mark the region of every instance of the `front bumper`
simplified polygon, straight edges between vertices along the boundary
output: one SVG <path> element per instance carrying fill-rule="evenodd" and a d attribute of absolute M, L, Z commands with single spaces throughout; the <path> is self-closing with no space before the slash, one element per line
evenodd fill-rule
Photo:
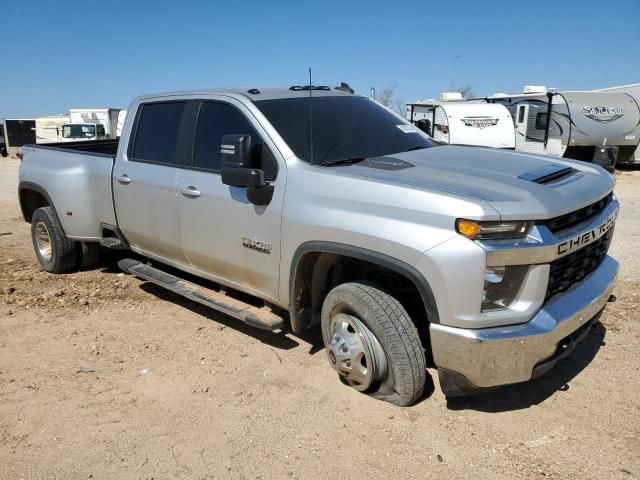
<path fill-rule="evenodd" d="M 447 378 L 454 379 L 451 393 L 455 394 L 456 389 L 462 390 L 478 388 L 485 388 L 527 381 L 533 377 L 536 366 L 556 355 L 560 343 L 587 323 L 602 310 L 612 293 L 618 269 L 618 262 L 607 255 L 598 268 L 579 284 L 546 303 L 531 320 L 524 324 L 477 329 L 458 328 L 435 323 L 430 325 L 430 338 L 435 365 L 447 374 Z"/>

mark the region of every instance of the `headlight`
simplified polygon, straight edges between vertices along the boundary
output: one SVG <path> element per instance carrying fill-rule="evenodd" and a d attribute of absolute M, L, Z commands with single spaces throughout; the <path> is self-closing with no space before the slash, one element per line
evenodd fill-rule
<path fill-rule="evenodd" d="M 528 264 L 523 266 L 486 267 L 484 278 L 484 288 L 482 296 L 482 312 L 488 311 L 504 309 L 508 307 L 512 303 L 518 294 L 529 268 Z"/>
<path fill-rule="evenodd" d="M 533 222 L 527 221 L 484 221 L 480 222 L 471 220 L 461 219 L 457 219 L 455 226 L 458 233 L 470 239 L 492 239 L 521 238 L 527 236 L 532 226 Z"/>

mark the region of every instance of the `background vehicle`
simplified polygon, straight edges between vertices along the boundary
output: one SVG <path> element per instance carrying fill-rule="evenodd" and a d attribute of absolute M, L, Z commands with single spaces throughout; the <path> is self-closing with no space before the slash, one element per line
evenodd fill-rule
<path fill-rule="evenodd" d="M 20 171 L 19 198 L 25 220 L 30 222 L 35 255 L 44 271 L 64 273 L 92 260 L 97 245 L 128 250 L 145 258 L 127 257 L 118 264 L 125 271 L 254 326 L 269 330 L 282 329 L 286 321 L 298 336 L 315 327 L 321 330 L 329 363 L 350 387 L 401 406 L 418 401 L 425 387 L 428 365 L 437 367 L 442 389 L 448 395 L 459 395 L 505 384 L 523 382 L 547 372 L 586 335 L 612 292 L 619 264 L 607 255 L 618 209 L 613 177 L 595 165 L 506 151 L 445 146 L 433 149 L 429 137 L 401 117 L 366 97 L 327 87 L 295 86 L 281 89 L 225 89 L 138 97 L 131 104 L 121 139 L 52 146 L 26 146 Z"/>
<path fill-rule="evenodd" d="M 55 116 L 38 117 L 35 121 L 36 135 L 36 144 L 58 142 L 62 141 L 62 126 L 70 123 L 70 117 L 67 115 L 59 115 Z"/>
<path fill-rule="evenodd" d="M 627 163 L 632 157 L 640 139 L 640 108 L 634 98 L 624 93 L 583 92 L 573 91 L 549 91 L 544 87 L 526 86 L 522 95 L 498 94 L 484 98 L 488 103 L 501 104 L 508 108 L 513 118 L 516 133 L 515 142 L 516 150 L 576 159 L 595 163 L 611 170 L 615 167 L 616 162 Z"/>
<path fill-rule="evenodd" d="M 126 117 L 127 110 L 120 110 L 118 114 L 117 123 L 116 133 L 116 137 L 118 138 L 122 135 L 122 131 L 124 127 L 124 124 Z"/>
<path fill-rule="evenodd" d="M 3 158 L 7 156 L 4 133 L 4 124 L 0 124 L 0 154 Z"/>
<path fill-rule="evenodd" d="M 632 96 L 640 106 L 640 83 L 634 83 L 636 84 L 631 84 L 614 87 L 612 87 L 595 90 L 595 92 L 625 93 Z M 635 149 L 633 156 L 618 157 L 617 165 L 623 166 L 626 165 L 640 165 L 640 146 Z"/>
<path fill-rule="evenodd" d="M 61 133 L 61 142 L 69 142 L 83 140 L 88 140 L 92 141 L 99 140 L 103 140 L 109 138 L 105 131 L 103 124 L 87 123 L 70 123 L 62 126 Z"/>
<path fill-rule="evenodd" d="M 427 133 L 436 141 L 448 144 L 482 146 L 496 148 L 515 148 L 515 136 L 514 125 L 509 111 L 502 105 L 464 101 L 460 94 L 454 95 L 454 91 L 441 94 L 441 101 L 427 100 L 407 104 L 407 119 Z"/>
<path fill-rule="evenodd" d="M 113 139 L 117 137 L 118 119 L 121 110 L 112 108 L 92 109 L 80 109 L 75 108 L 69 109 L 70 123 L 75 124 L 96 124 L 96 133 L 97 139 Z M 74 138 L 78 138 L 74 134 Z M 81 133 L 77 131 L 75 133 Z M 99 127 L 101 124 L 102 128 Z"/>
<path fill-rule="evenodd" d="M 20 153 L 23 145 L 36 143 L 35 126 L 35 119 L 4 119 L 4 135 L 6 155 L 17 157 Z"/>

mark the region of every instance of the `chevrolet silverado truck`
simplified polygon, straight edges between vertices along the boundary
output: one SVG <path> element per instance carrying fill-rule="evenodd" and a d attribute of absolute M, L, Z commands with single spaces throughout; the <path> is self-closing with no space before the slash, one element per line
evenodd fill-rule
<path fill-rule="evenodd" d="M 99 246 L 123 250 L 119 266 L 126 272 L 208 306 L 255 327 L 304 335 L 316 327 L 321 332 L 329 363 L 347 385 L 374 397 L 405 407 L 422 396 L 430 366 L 437 368 L 441 388 L 447 396 L 464 395 L 535 378 L 547 372 L 585 336 L 611 296 L 619 264 L 607 254 L 619 206 L 612 176 L 597 165 L 514 152 L 456 146 L 434 147 L 429 137 L 395 113 L 349 89 L 307 85 L 287 88 L 203 90 L 143 96 L 132 101 L 120 140 L 27 146 L 20 169 L 19 200 L 25 220 L 30 223 L 36 258 L 44 271 L 62 274 L 92 263 Z"/>

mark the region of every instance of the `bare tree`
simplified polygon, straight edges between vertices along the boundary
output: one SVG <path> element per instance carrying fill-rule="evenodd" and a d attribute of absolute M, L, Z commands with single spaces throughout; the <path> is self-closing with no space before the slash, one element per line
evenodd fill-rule
<path fill-rule="evenodd" d="M 389 85 L 384 87 L 378 91 L 376 96 L 376 100 L 386 107 L 390 107 L 392 104 L 393 98 L 395 94 L 396 89 L 396 85 L 390 86 Z"/>
<path fill-rule="evenodd" d="M 456 89 L 457 92 L 461 93 L 464 98 L 470 98 L 474 96 L 474 93 L 473 88 L 470 84 L 466 84 Z"/>
<path fill-rule="evenodd" d="M 401 116 L 406 119 L 407 112 L 407 108 L 405 102 L 401 99 L 396 99 L 395 102 L 396 112 Z"/>

